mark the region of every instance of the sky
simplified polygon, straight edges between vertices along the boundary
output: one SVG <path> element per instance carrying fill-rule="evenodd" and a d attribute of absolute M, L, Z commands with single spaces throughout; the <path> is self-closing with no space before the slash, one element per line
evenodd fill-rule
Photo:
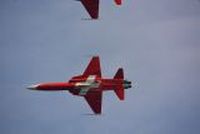
<path fill-rule="evenodd" d="M 14 134 L 18 133 L 23 134 L 45 134 L 43 133 L 56 134 L 70 133 L 77 134 L 88 134 L 92 133 L 99 134 L 109 134 L 113 133 L 118 134 L 124 133 L 129 134 L 200 134 L 200 81 L 200 0 L 125 0 L 121 7 L 115 6 L 113 1 L 109 0 L 100 0 L 100 19 L 95 21 L 83 20 L 89 17 L 83 6 L 78 2 L 70 0 L 0 0 L 0 83 L 1 87 L 0 100 L 0 133 L 5 134 Z M 103 101 L 103 114 L 100 116 L 89 116 L 88 113 L 93 113 L 83 98 L 74 96 L 67 92 L 39 92 L 27 90 L 26 87 L 32 84 L 44 82 L 59 81 L 68 81 L 72 76 L 81 74 L 87 65 L 92 55 L 99 55 L 101 60 L 102 75 L 109 78 L 113 76 L 119 67 L 123 67 L 125 72 L 125 77 L 133 82 L 133 88 L 126 90 L 126 94 L 125 101 L 119 101 L 113 91 L 104 92 Z"/>

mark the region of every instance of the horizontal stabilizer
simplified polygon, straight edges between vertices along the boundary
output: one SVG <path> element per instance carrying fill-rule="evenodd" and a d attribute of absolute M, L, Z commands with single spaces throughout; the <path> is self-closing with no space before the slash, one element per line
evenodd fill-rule
<path fill-rule="evenodd" d="M 120 67 L 114 77 L 114 79 L 124 79 L 124 75 L 122 67 L 121 69 Z"/>
<path fill-rule="evenodd" d="M 120 87 L 116 88 L 114 91 L 120 100 L 124 100 L 124 89 L 121 85 Z"/>
<path fill-rule="evenodd" d="M 124 88 L 121 84 L 121 86 L 117 86 L 114 91 L 120 100 L 124 100 Z M 124 79 L 124 75 L 122 67 L 121 69 L 120 67 L 114 77 L 114 79 Z"/>

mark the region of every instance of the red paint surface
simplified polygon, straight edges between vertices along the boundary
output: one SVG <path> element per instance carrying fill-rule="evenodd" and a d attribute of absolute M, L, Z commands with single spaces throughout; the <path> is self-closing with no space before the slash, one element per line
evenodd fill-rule
<path fill-rule="evenodd" d="M 73 94 L 74 95 L 83 96 L 90 106 L 94 113 L 98 114 L 101 113 L 102 96 L 102 92 L 105 91 L 109 90 L 113 90 L 116 94 L 120 100 L 124 100 L 124 78 L 123 69 L 121 68 L 119 68 L 117 72 L 114 77 L 115 78 L 108 79 L 102 78 L 101 75 L 101 70 L 99 57 L 93 57 L 83 74 L 78 76 L 73 77 L 67 82 L 60 82 L 46 83 L 38 84 L 35 88 L 35 90 L 51 91 L 55 91 L 66 90 Z M 90 87 L 91 85 L 88 86 L 87 83 L 86 82 L 88 78 L 88 77 L 92 75 L 95 76 L 95 80 L 92 82 L 97 83 L 98 83 L 98 87 Z M 88 89 L 86 93 L 85 94 L 81 94 L 81 93 L 83 89 Z M 84 83 L 83 85 L 79 85 L 81 84 L 79 83 Z M 85 83 L 87 84 L 85 85 L 84 85 Z"/>

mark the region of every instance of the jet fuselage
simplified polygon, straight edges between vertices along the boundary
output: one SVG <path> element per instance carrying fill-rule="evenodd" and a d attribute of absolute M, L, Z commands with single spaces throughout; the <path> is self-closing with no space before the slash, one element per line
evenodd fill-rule
<path fill-rule="evenodd" d="M 96 79 L 90 79 L 90 77 L 92 77 L 94 76 L 89 76 L 89 78 L 78 79 L 72 79 L 68 82 L 51 82 L 38 84 L 29 86 L 28 89 L 36 90 L 47 91 L 58 91 L 67 90 L 71 92 L 72 94 L 77 95 L 82 95 L 80 94 L 79 94 L 82 89 L 91 89 L 94 91 L 104 91 L 116 89 L 118 86 L 122 86 L 124 89 L 131 88 L 131 82 L 121 79 L 106 79 L 96 78 L 94 77 Z"/>
<path fill-rule="evenodd" d="M 125 89 L 131 88 L 131 82 L 126 80 L 124 80 L 124 76 L 123 69 L 121 68 L 120 67 L 112 79 L 102 78 L 101 74 L 100 61 L 98 56 L 94 56 L 91 60 L 89 64 L 82 75 L 72 77 L 68 82 L 55 82 L 43 83 L 30 86 L 26 88 L 33 90 L 50 91 L 68 91 L 74 95 L 83 96 L 95 114 L 99 114 L 101 113 L 101 109 L 102 101 L 103 91 L 113 90 L 117 96 L 120 100 L 124 100 L 125 97 L 124 90 Z"/>

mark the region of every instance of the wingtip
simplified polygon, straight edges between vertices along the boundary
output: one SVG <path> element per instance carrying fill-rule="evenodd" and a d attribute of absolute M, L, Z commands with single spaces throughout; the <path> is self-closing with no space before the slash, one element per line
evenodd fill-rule
<path fill-rule="evenodd" d="M 97 59 L 98 60 L 101 58 L 97 55 L 93 55 L 91 59 L 93 60 Z"/>
<path fill-rule="evenodd" d="M 117 6 L 118 4 L 119 6 L 122 5 L 122 0 L 114 0 Z"/>

